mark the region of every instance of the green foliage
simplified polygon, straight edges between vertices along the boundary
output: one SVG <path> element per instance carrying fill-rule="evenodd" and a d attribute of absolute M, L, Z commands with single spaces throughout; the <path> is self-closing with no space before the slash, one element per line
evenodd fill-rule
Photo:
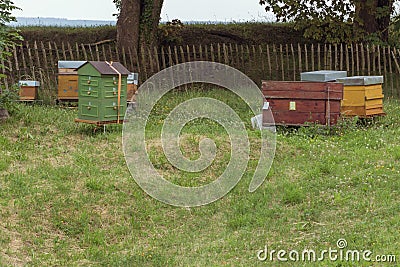
<path fill-rule="evenodd" d="M 379 5 L 376 1 L 368 1 L 364 3 L 359 3 L 354 0 L 336 1 L 314 0 L 299 1 L 295 0 L 260 0 L 259 3 L 266 6 L 266 11 L 272 11 L 276 16 L 278 21 L 287 22 L 295 22 L 294 26 L 296 30 L 304 30 L 305 37 L 314 39 L 320 41 L 324 41 L 333 43 L 358 41 L 362 39 L 367 35 L 364 29 L 363 24 L 356 11 L 356 5 L 362 6 L 365 9 L 375 11 L 369 11 L 377 20 L 385 17 L 393 11 L 391 6 L 383 4 Z"/>
<path fill-rule="evenodd" d="M 15 6 L 13 2 L 9 0 L 0 0 L 0 60 L 4 61 L 10 54 L 5 51 L 5 48 L 16 44 L 16 41 L 22 39 L 16 30 L 7 26 L 7 24 L 11 22 L 16 21 L 16 17 L 12 16 L 12 11 L 19 8 Z M 0 108 L 5 108 L 10 105 L 10 104 L 14 99 L 14 89 L 8 90 L 3 90 L 0 86 Z M 4 77 L 4 75 L 0 73 L 0 78 Z M 5 66 L 0 65 L 1 68 L 5 68 Z"/>
<path fill-rule="evenodd" d="M 11 28 L 7 26 L 8 23 L 16 21 L 16 18 L 10 13 L 14 10 L 19 9 L 18 7 L 14 6 L 13 2 L 9 0 L 0 0 L 0 57 L 6 55 L 3 51 L 4 51 L 5 47 L 7 47 L 13 45 L 15 41 L 20 39 L 20 37 L 15 29 Z"/>
<path fill-rule="evenodd" d="M 18 92 L 19 90 L 18 86 L 14 85 L 16 86 L 13 86 L 9 89 L 1 89 L 0 92 L 0 109 L 6 109 L 10 112 L 13 112 L 16 108 L 15 100 L 18 100 L 19 98 Z"/>
<path fill-rule="evenodd" d="M 164 25 L 160 25 L 161 35 L 161 40 L 163 40 L 162 45 L 166 46 L 180 44 L 184 41 L 181 35 L 181 31 L 184 27 L 185 26 L 179 19 L 175 19 L 170 22 L 168 22 Z"/>

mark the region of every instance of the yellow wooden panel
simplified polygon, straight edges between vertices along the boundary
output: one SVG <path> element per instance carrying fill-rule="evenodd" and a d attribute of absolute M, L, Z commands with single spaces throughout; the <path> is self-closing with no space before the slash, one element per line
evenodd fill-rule
<path fill-rule="evenodd" d="M 381 107 L 379 108 L 368 109 L 367 108 L 366 113 L 367 116 L 380 115 L 384 114 L 383 108 Z"/>
<path fill-rule="evenodd" d="M 58 78 L 58 99 L 78 99 L 78 76 L 76 75 L 59 75 Z"/>
<path fill-rule="evenodd" d="M 341 114 L 345 115 L 346 116 L 365 116 L 365 108 L 363 107 L 359 107 L 349 106 L 351 107 L 346 106 L 342 106 L 341 109 Z"/>
<path fill-rule="evenodd" d="M 383 108 L 383 101 L 373 100 L 375 101 L 368 101 L 368 103 L 366 103 L 366 109 L 371 108 Z"/>
<path fill-rule="evenodd" d="M 361 86 L 344 86 L 344 98 L 342 102 L 341 113 L 348 116 L 357 116 L 364 117 L 384 114 L 383 109 L 383 101 L 382 86 L 380 83 L 379 85 Z"/>
<path fill-rule="evenodd" d="M 367 98 L 378 98 L 382 97 L 383 99 L 383 90 L 382 86 L 375 87 L 369 86 L 371 87 L 366 87 L 366 92 L 365 94 Z"/>
<path fill-rule="evenodd" d="M 343 106 L 364 106 L 365 104 L 365 91 L 363 90 L 344 90 L 342 105 Z"/>
<path fill-rule="evenodd" d="M 382 85 L 379 84 L 379 85 L 360 86 L 344 86 L 344 90 L 347 91 L 361 91 L 378 89 L 382 89 Z"/>

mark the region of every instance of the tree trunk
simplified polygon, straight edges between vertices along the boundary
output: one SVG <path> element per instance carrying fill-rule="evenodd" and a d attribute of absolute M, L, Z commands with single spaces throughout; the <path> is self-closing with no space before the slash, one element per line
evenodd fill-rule
<path fill-rule="evenodd" d="M 141 9 L 141 2 L 143 1 L 137 0 L 121 0 L 121 10 L 118 18 L 117 25 L 117 42 L 120 48 L 125 47 L 126 49 L 131 48 L 133 52 L 138 48 L 139 42 L 139 28 Z"/>
<path fill-rule="evenodd" d="M 393 0 L 354 0 L 355 6 L 355 22 L 356 32 L 361 31 L 366 34 L 377 34 L 377 37 L 384 41 L 388 41 L 388 29 L 390 22 L 390 16 L 393 9 Z"/>
<path fill-rule="evenodd" d="M 117 41 L 120 48 L 124 47 L 126 51 L 130 48 L 133 51 L 137 51 L 141 47 L 147 48 L 152 47 L 158 44 L 158 28 L 163 1 L 164 0 L 121 0 L 121 12 L 118 19 L 117 26 Z"/>

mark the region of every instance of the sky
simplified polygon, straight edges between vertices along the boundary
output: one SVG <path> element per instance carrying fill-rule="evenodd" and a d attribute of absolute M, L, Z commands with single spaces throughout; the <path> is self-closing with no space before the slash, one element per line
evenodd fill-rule
<path fill-rule="evenodd" d="M 271 15 L 267 14 L 262 6 L 258 5 L 258 0 L 165 0 L 161 16 L 163 21 L 169 21 L 173 19 L 179 19 L 182 21 L 225 21 L 229 22 L 234 21 L 238 22 L 253 21 L 271 21 Z M 112 0 L 14 0 L 15 5 L 21 8 L 23 11 L 15 11 L 13 14 L 18 17 L 42 17 L 61 18 L 85 20 L 117 20 L 111 15 L 117 12 Z"/>

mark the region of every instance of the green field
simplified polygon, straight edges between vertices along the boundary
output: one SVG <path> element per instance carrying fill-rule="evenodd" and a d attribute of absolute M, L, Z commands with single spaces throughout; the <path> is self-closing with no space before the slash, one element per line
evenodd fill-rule
<path fill-rule="evenodd" d="M 372 260 L 377 255 L 395 255 L 400 263 L 400 102 L 392 99 L 385 102 L 386 117 L 370 121 L 345 120 L 331 130 L 312 126 L 294 129 L 278 128 L 276 157 L 266 181 L 255 193 L 248 193 L 248 187 L 257 163 L 259 132 L 250 129 L 250 113 L 238 99 L 227 92 L 218 90 L 202 91 L 174 92 L 166 96 L 152 115 L 147 134 L 151 160 L 159 171 L 170 179 L 187 184 L 204 184 L 216 178 L 224 170 L 230 154 L 229 139 L 223 128 L 207 120 L 196 120 L 182 130 L 185 140 L 182 150 L 185 155 L 196 157 L 199 137 L 212 137 L 220 149 L 214 164 L 201 173 L 193 174 L 182 173 L 173 168 L 162 154 L 159 132 L 166 114 L 178 103 L 195 96 L 209 96 L 223 100 L 237 111 L 246 122 L 251 145 L 251 158 L 246 172 L 236 188 L 222 199 L 207 206 L 195 208 L 177 208 L 160 203 L 147 195 L 133 180 L 126 166 L 121 143 L 122 126 L 109 126 L 104 133 L 101 129 L 94 132 L 92 126 L 73 123 L 77 113 L 74 109 L 43 106 L 19 105 L 12 118 L 0 125 L 0 266 L 398 266 L 396 263 L 330 261 L 327 256 L 324 262 L 281 262 L 268 260 L 264 262 L 257 259 L 257 253 L 267 245 L 270 250 L 302 251 L 309 248 L 318 251 L 336 249 L 338 239 L 346 239 L 349 250 L 372 250 Z"/>

